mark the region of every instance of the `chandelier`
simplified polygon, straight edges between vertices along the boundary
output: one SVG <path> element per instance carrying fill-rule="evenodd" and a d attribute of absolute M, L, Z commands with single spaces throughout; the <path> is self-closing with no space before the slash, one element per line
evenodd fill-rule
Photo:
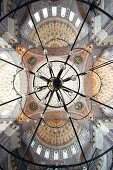
<path fill-rule="evenodd" d="M 11 79 L 14 92 L 14 98 L 7 101 L 3 101 L 0 105 L 2 107 L 17 101 L 17 103 L 11 105 L 6 109 L 10 109 L 9 118 L 12 111 L 11 106 L 14 111 L 12 115 L 15 115 L 15 120 L 21 125 L 32 122 L 32 126 L 30 135 L 27 133 L 24 134 L 24 141 L 27 137 L 26 148 L 21 156 L 16 154 L 16 151 L 12 152 L 1 144 L 0 147 L 17 160 L 18 164 L 18 170 L 22 165 L 23 163 L 44 169 L 44 168 L 53 169 L 73 168 L 73 167 L 89 169 L 93 163 L 96 167 L 103 157 L 113 149 L 111 144 L 107 149 L 103 148 L 101 152 L 98 148 L 93 146 L 93 140 L 91 140 L 91 131 L 98 133 L 95 128 L 90 129 L 89 125 L 94 124 L 101 129 L 104 134 L 109 132 L 109 130 L 105 128 L 99 119 L 95 109 L 95 105 L 100 107 L 99 109 L 103 112 L 108 109 L 106 112 L 110 112 L 113 108 L 111 104 L 106 103 L 102 94 L 109 95 L 105 98 L 112 100 L 112 90 L 106 94 L 107 88 L 111 88 L 112 84 L 112 80 L 110 76 L 112 77 L 112 61 L 101 57 L 97 60 L 95 59 L 94 52 L 98 49 L 97 44 L 97 40 L 92 40 L 83 46 L 80 46 L 83 38 L 81 33 L 85 25 L 87 29 L 87 23 L 86 22 L 90 14 L 95 13 L 95 9 L 113 21 L 113 17 L 105 11 L 99 7 L 99 4 L 94 1 L 93 2 L 89 2 L 82 0 L 78 0 L 82 5 L 86 5 L 88 9 L 83 21 L 80 20 L 76 21 L 76 31 L 73 26 L 69 26 L 69 30 L 73 33 L 75 31 L 71 40 L 67 35 L 67 39 L 61 35 L 54 35 L 53 38 L 49 30 L 49 35 L 41 35 L 41 29 L 47 29 L 43 26 L 50 25 L 63 25 L 65 28 L 73 19 L 75 14 L 71 11 L 68 23 L 64 19 L 65 15 L 65 8 L 61 7 L 61 17 L 57 16 L 57 7 L 52 7 L 51 13 L 53 18 L 47 19 L 48 17 L 47 8 L 43 8 L 42 12 L 45 20 L 43 22 L 38 12 L 33 15 L 33 11 L 31 10 L 30 5 L 35 5 L 39 0 L 32 0 L 19 5 L 14 9 L 0 19 L 0 22 L 4 21 L 7 17 L 15 12 L 17 12 L 21 9 L 26 8 L 30 18 L 27 24 L 29 28 L 30 33 L 25 33 L 25 25 L 22 29 L 22 34 L 27 40 L 31 41 L 31 46 L 16 44 L 15 50 L 17 61 L 11 58 L 12 53 L 8 52 L 0 53 L 0 62 L 6 63 L 11 66 L 9 68 L 5 67 Z M 43 161 L 40 162 L 28 159 L 28 153 L 31 148 L 33 152 L 33 156 L 39 155 Z M 104 88 L 103 86 L 103 79 L 109 82 Z M 83 36 L 89 35 L 88 29 Z M 7 76 L 3 80 L 7 82 L 8 78 Z M 92 151 L 88 156 L 90 146 Z M 16 72 L 11 68 L 17 68 Z M 104 75 L 104 67 L 107 74 Z M 101 93 L 103 88 L 106 92 Z M 12 95 L 9 92 L 7 96 Z M 10 73 L 11 69 L 14 74 Z M 37 23 L 35 22 L 39 22 L 39 28 Z M 74 163 L 75 159 L 77 163 Z M 55 30 L 57 34 L 59 33 Z M 0 75 L 2 76 L 2 71 Z M 110 118 L 111 115 L 107 117 Z"/>

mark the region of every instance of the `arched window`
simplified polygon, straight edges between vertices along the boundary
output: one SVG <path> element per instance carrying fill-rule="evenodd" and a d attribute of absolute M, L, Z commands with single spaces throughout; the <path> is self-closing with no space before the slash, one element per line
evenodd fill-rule
<path fill-rule="evenodd" d="M 48 16 L 48 12 L 47 8 L 46 8 L 42 9 L 42 10 L 44 18 L 47 18 Z"/>
<path fill-rule="evenodd" d="M 69 17 L 69 21 L 73 21 L 75 13 L 71 11 Z"/>
<path fill-rule="evenodd" d="M 52 16 L 56 16 L 57 14 L 57 7 L 52 7 Z"/>
<path fill-rule="evenodd" d="M 79 27 L 79 26 L 81 22 L 82 21 L 78 18 L 75 23 L 75 26 L 78 27 Z"/>
<path fill-rule="evenodd" d="M 66 8 L 62 7 L 61 8 L 61 17 L 65 17 L 66 13 Z"/>
<path fill-rule="evenodd" d="M 42 148 L 42 146 L 40 145 L 38 145 L 36 152 L 40 155 Z"/>
<path fill-rule="evenodd" d="M 35 18 L 37 22 L 40 22 L 40 17 L 39 12 L 36 12 L 34 15 Z"/>

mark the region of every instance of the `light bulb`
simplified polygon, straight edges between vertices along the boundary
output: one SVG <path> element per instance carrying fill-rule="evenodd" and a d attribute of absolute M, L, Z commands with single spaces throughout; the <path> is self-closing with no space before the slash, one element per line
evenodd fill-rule
<path fill-rule="evenodd" d="M 52 63 L 50 62 L 48 62 L 47 65 L 48 68 L 52 67 Z"/>
<path fill-rule="evenodd" d="M 38 77 L 40 77 L 42 75 L 41 72 L 37 72 L 34 74 Z"/>
<path fill-rule="evenodd" d="M 71 90 L 68 94 L 70 95 L 68 96 L 72 96 L 73 94 L 73 92 Z"/>
<path fill-rule="evenodd" d="M 62 101 L 58 101 L 58 105 L 61 106 L 63 106 L 63 102 Z"/>
<path fill-rule="evenodd" d="M 72 75 L 71 78 L 72 81 L 75 81 L 76 79 L 76 75 Z"/>
<path fill-rule="evenodd" d="M 44 49 L 44 55 L 47 55 L 48 53 L 47 49 Z"/>
<path fill-rule="evenodd" d="M 63 64 L 59 67 L 64 70 L 66 69 L 66 65 L 64 64 Z"/>
<path fill-rule="evenodd" d="M 43 104 L 47 104 L 47 100 L 44 98 L 41 100 Z"/>

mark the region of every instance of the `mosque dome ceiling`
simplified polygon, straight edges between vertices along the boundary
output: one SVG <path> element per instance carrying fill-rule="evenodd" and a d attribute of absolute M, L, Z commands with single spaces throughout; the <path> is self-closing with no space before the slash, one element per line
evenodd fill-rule
<path fill-rule="evenodd" d="M 5 166 L 5 170 L 22 169 L 39 170 L 49 169 L 62 170 L 68 169 L 71 170 L 77 168 L 77 170 L 86 169 L 101 169 L 106 170 L 111 167 L 112 161 L 107 158 L 111 157 L 113 124 L 113 112 L 113 62 L 112 19 L 113 21 L 111 7 L 102 1 L 98 1 L 94 2 L 81 0 L 64 1 L 56 0 L 34 0 L 36 1 L 14 2 L 10 1 L 2 4 L 3 9 L 0 21 L 1 22 L 0 31 L 1 36 L 0 41 L 0 142 L 1 152 L 0 156 L 1 168 Z M 113 7 L 113 2 L 108 0 L 111 5 Z M 5 156 L 8 151 L 8 158 Z M 3 139 L 8 137 L 8 141 Z M 102 19 L 105 15 L 105 20 Z"/>

